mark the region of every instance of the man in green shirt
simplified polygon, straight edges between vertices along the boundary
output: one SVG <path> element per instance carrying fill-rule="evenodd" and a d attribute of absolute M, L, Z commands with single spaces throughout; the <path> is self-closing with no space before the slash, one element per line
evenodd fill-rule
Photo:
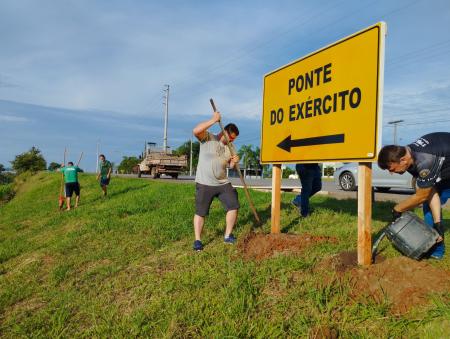
<path fill-rule="evenodd" d="M 104 155 L 102 153 L 99 157 L 100 161 L 99 166 L 99 172 L 97 176 L 97 180 L 100 180 L 100 185 L 103 191 L 103 196 L 107 196 L 107 186 L 109 183 L 112 170 L 112 166 L 110 162 L 106 160 Z"/>
<path fill-rule="evenodd" d="M 77 166 L 74 166 L 73 162 L 68 162 L 68 165 L 60 168 L 60 171 L 64 174 L 65 190 L 66 202 L 67 206 L 66 210 L 71 210 L 71 198 L 74 192 L 76 196 L 75 204 L 74 207 L 77 208 L 78 206 L 80 195 L 80 186 L 78 180 L 78 173 L 83 171 Z"/>

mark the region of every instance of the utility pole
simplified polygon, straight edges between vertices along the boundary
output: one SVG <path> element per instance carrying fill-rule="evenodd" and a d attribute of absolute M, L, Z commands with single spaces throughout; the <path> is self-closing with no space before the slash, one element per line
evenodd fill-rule
<path fill-rule="evenodd" d="M 387 123 L 393 125 L 394 129 L 394 135 L 393 137 L 394 141 L 394 145 L 398 144 L 397 143 L 397 125 L 402 122 L 404 122 L 404 120 L 394 120 L 396 121 L 391 121 Z"/>
<path fill-rule="evenodd" d="M 191 134 L 190 145 L 190 176 L 192 176 L 192 165 L 193 149 L 192 136 Z"/>
<path fill-rule="evenodd" d="M 165 112 L 164 129 L 164 133 L 163 148 L 165 153 L 167 153 L 167 137 L 168 119 L 168 110 L 169 92 L 169 85 L 165 85 L 165 90 L 164 88 L 165 96 L 164 94 L 165 104 L 164 102 L 165 108 Z"/>

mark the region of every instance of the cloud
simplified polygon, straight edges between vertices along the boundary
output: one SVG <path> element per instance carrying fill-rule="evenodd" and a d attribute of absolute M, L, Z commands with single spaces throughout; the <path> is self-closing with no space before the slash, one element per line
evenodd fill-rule
<path fill-rule="evenodd" d="M 24 117 L 13 115 L 4 114 L 0 114 L 0 122 L 11 123 L 25 123 L 30 121 L 29 119 Z"/>

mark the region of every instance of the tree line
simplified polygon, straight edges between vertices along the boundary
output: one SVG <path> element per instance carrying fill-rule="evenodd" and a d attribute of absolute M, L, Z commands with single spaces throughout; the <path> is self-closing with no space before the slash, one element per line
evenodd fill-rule
<path fill-rule="evenodd" d="M 52 161 L 47 168 L 47 163 L 39 149 L 33 146 L 30 150 L 15 156 L 14 160 L 10 162 L 13 170 L 16 174 L 20 174 L 24 172 L 29 172 L 34 173 L 48 169 L 50 171 L 55 171 L 62 165 Z M 252 170 L 263 174 L 264 177 L 271 177 L 271 168 L 267 165 L 261 165 L 259 161 L 260 155 L 260 148 L 252 145 L 242 145 L 237 152 L 239 156 L 242 170 Z M 141 157 L 131 156 L 124 156 L 116 169 L 120 173 L 136 173 L 136 166 L 142 161 Z M 172 152 L 176 155 L 186 155 L 188 165 L 185 171 L 189 171 L 191 152 L 191 142 L 187 141 Z M 198 162 L 200 147 L 200 143 L 197 141 L 192 143 L 192 169 L 196 169 Z M 0 184 L 12 181 L 12 173 L 6 173 L 4 165 L 0 164 Z M 288 167 L 283 172 L 283 178 L 296 172 Z"/>

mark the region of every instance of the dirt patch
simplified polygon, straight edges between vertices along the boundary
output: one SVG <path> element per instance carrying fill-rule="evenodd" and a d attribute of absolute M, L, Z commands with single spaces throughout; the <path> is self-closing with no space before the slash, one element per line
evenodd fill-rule
<path fill-rule="evenodd" d="M 357 259 L 357 251 L 345 251 L 335 255 L 331 257 L 328 257 L 324 259 L 316 266 L 315 270 L 322 270 L 333 271 L 338 273 L 342 273 L 354 268 L 358 268 Z M 386 260 L 382 255 L 377 255 L 376 258 L 375 263 L 378 264 Z"/>
<path fill-rule="evenodd" d="M 390 303 L 390 311 L 394 314 L 402 314 L 408 312 L 412 307 L 428 304 L 430 300 L 430 296 L 434 294 L 441 295 L 449 292 L 450 280 L 450 272 L 445 270 L 436 268 L 424 261 L 417 261 L 404 257 L 399 257 L 386 259 L 379 257 L 376 263 L 367 267 L 358 267 L 356 252 L 343 252 L 335 256 L 325 259 L 318 265 L 318 269 L 323 269 L 332 270 L 342 275 L 347 271 L 350 275 L 352 286 L 351 296 L 356 300 L 360 302 L 364 302 L 368 299 L 380 303 L 386 301 Z"/>
<path fill-rule="evenodd" d="M 261 260 L 282 254 L 299 254 L 306 248 L 316 244 L 325 242 L 336 243 L 337 239 L 332 237 L 320 236 L 315 236 L 307 234 L 296 235 L 288 234 L 273 234 L 251 233 L 239 243 L 238 247 L 244 259 L 249 260 Z"/>

